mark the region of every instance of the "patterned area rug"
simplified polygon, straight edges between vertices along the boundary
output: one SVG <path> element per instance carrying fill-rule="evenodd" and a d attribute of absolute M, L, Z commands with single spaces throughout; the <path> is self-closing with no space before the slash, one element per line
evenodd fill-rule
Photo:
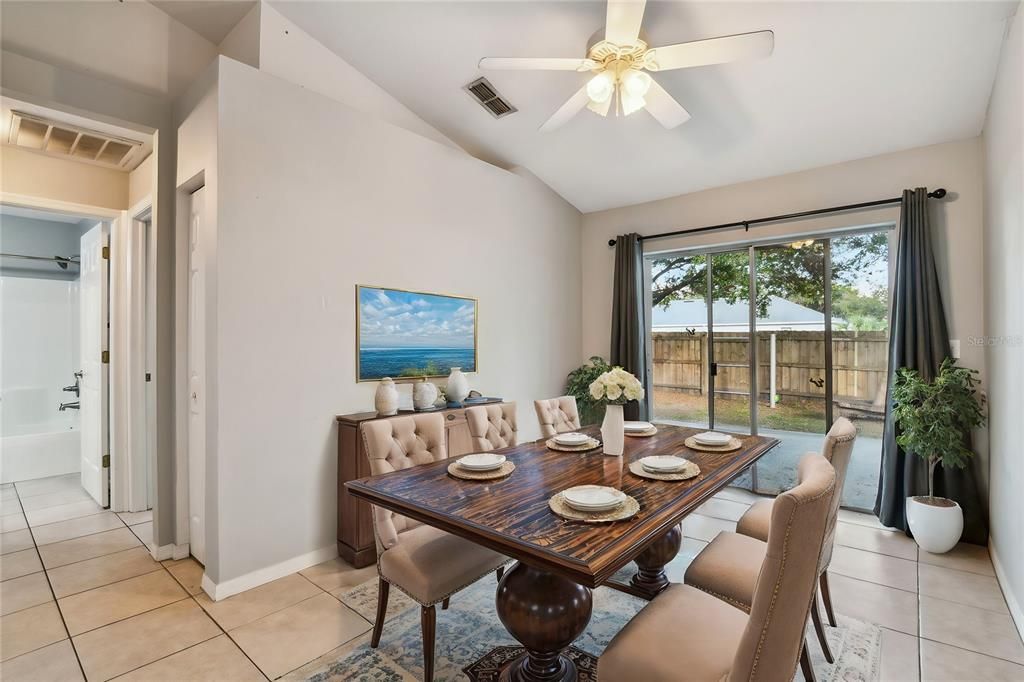
<path fill-rule="evenodd" d="M 449 680 L 489 682 L 498 657 L 509 655 L 509 650 L 492 651 L 497 647 L 513 647 L 517 645 L 500 622 L 494 610 L 495 579 L 491 575 L 453 596 L 449 610 L 437 609 L 435 680 Z M 387 618 L 379 648 L 373 649 L 365 644 L 317 668 L 304 670 L 309 682 L 338 682 L 345 680 L 399 681 L 423 679 L 419 607 L 397 589 L 391 589 Z M 807 634 L 813 667 L 820 682 L 876 682 L 879 677 L 881 632 L 878 626 L 839 616 L 839 628 L 826 628 L 830 645 L 837 658 L 834 665 L 827 664 L 820 651 L 813 630 L 809 626 Z M 596 659 L 614 636 L 644 605 L 646 601 L 603 586 L 593 592 L 593 615 L 587 628 L 574 644 L 580 655 L 581 680 L 596 680 L 596 673 L 590 673 L 588 660 Z M 341 595 L 343 602 L 372 622 L 376 614 L 377 583 L 375 578 Z M 627 579 L 632 570 L 627 568 L 615 577 Z"/>

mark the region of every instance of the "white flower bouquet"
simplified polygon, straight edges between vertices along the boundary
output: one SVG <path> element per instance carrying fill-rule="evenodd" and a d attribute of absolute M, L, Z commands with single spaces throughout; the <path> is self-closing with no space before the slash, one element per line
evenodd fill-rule
<path fill-rule="evenodd" d="M 596 378 L 589 386 L 589 392 L 593 400 L 613 405 L 621 405 L 627 402 L 642 399 L 644 395 L 644 389 L 639 380 L 633 375 L 620 367 L 616 367 Z"/>

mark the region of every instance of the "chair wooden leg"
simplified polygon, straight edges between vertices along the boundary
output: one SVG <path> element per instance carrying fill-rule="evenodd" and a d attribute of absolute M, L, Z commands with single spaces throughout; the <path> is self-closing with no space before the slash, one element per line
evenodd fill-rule
<path fill-rule="evenodd" d="M 800 657 L 800 664 L 803 675 L 806 682 L 816 682 L 814 671 L 810 661 L 806 640 L 805 638 Z"/>
<path fill-rule="evenodd" d="M 429 682 L 433 680 L 434 659 L 435 647 L 435 636 L 436 616 L 435 605 L 421 607 L 421 623 L 423 646 L 424 674 L 424 681 Z"/>
<path fill-rule="evenodd" d="M 824 628 L 821 620 L 818 606 L 817 593 L 815 593 L 811 607 L 811 618 L 824 656 L 828 663 L 834 663 L 834 658 L 831 652 L 825 635 Z"/>
<path fill-rule="evenodd" d="M 500 582 L 503 576 L 505 568 L 504 566 L 499 566 L 496 570 L 496 578 L 498 582 Z"/>
<path fill-rule="evenodd" d="M 447 610 L 449 607 L 450 602 L 450 598 L 445 598 L 442 603 L 442 610 Z"/>
<path fill-rule="evenodd" d="M 374 624 L 371 642 L 371 647 L 375 648 L 379 645 L 386 614 L 389 595 L 390 584 L 381 578 L 379 579 L 377 612 Z"/>
<path fill-rule="evenodd" d="M 837 627 L 837 623 L 832 604 L 828 580 L 828 574 L 826 570 L 820 575 L 819 580 L 820 588 L 829 624 L 833 627 Z"/>

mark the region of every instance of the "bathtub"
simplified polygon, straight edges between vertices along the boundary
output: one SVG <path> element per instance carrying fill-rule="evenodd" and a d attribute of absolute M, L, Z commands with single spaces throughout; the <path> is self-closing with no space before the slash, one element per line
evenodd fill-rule
<path fill-rule="evenodd" d="M 0 439 L 0 484 L 71 473 L 80 471 L 80 432 L 76 425 L 70 427 L 66 424 L 35 424 L 24 433 L 4 433 Z"/>

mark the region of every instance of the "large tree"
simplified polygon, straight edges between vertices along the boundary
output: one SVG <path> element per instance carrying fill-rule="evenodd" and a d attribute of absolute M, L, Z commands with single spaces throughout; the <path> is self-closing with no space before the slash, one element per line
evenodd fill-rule
<path fill-rule="evenodd" d="M 766 315 L 771 296 L 779 296 L 823 313 L 824 307 L 824 242 L 817 241 L 797 248 L 786 246 L 762 249 L 757 251 L 757 307 L 760 315 Z M 654 306 L 666 307 L 676 300 L 705 298 L 708 257 L 701 255 L 683 255 L 655 259 L 652 264 L 652 301 Z M 886 263 L 888 251 L 887 234 L 881 232 L 834 239 L 832 243 L 832 261 L 833 287 L 846 286 L 852 290 L 854 284 L 867 270 L 876 271 Z M 712 254 L 713 286 L 713 299 L 732 303 L 748 300 L 749 266 L 747 251 Z"/>

